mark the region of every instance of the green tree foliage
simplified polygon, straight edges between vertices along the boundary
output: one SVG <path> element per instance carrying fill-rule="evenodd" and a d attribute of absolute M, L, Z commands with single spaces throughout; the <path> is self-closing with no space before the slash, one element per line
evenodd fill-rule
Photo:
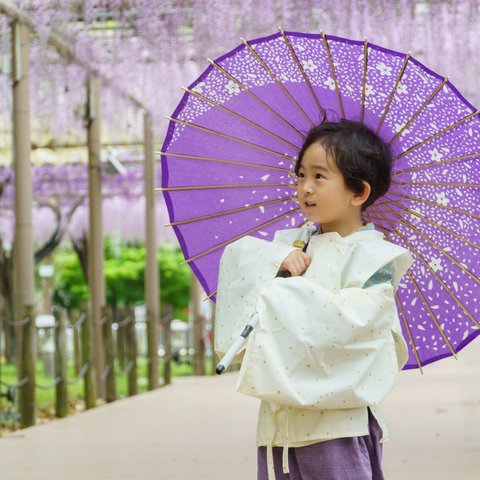
<path fill-rule="evenodd" d="M 141 304 L 145 302 L 144 284 L 145 266 L 145 247 L 135 245 L 119 245 L 108 238 L 105 243 L 105 254 L 104 271 L 106 282 L 107 304 L 119 306 Z M 173 314 L 175 318 L 187 319 L 191 270 L 187 264 L 180 265 L 183 255 L 180 249 L 170 244 L 164 244 L 157 253 L 160 275 L 160 300 L 162 305 L 171 304 L 174 309 Z M 67 309 L 78 308 L 82 302 L 89 299 L 88 287 L 81 271 L 79 260 L 75 252 L 69 248 L 61 248 L 56 251 L 54 255 L 55 272 L 54 277 L 54 303 Z"/>
<path fill-rule="evenodd" d="M 54 273 L 53 282 L 54 288 L 53 303 L 67 309 L 78 308 L 81 303 L 89 299 L 89 294 L 87 285 L 81 269 L 78 257 L 72 249 L 58 248 L 53 255 Z"/>
<path fill-rule="evenodd" d="M 179 319 L 188 320 L 188 309 L 190 297 L 190 285 L 192 272 L 188 264 L 179 265 L 185 259 L 180 248 L 175 248 L 170 244 L 165 244 L 165 246 L 161 249 L 157 255 L 160 267 L 160 280 L 161 300 L 162 304 L 171 304 L 173 307 L 173 317 Z"/>

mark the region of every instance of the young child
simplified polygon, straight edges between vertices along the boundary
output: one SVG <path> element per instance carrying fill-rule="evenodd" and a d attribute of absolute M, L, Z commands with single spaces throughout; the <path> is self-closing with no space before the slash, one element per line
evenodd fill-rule
<path fill-rule="evenodd" d="M 278 230 L 272 242 L 247 236 L 227 246 L 221 258 L 217 293 L 215 350 L 220 358 L 256 310 L 260 323 L 249 336 L 246 347 L 234 360 L 243 361 L 237 383 L 237 391 L 261 399 L 257 428 L 258 464 L 258 480 L 288 479 L 293 480 L 382 480 L 382 443 L 388 439 L 387 429 L 377 406 L 390 392 L 408 358 L 408 349 L 402 334 L 394 297 L 400 279 L 414 261 L 409 251 L 384 239 L 384 235 L 362 219 L 362 212 L 388 190 L 390 184 L 391 156 L 388 146 L 363 123 L 348 120 L 326 122 L 310 130 L 299 154 L 294 173 L 298 176 L 298 199 L 308 221 L 321 223 L 319 230 L 311 237 L 305 252 L 293 245 L 298 237 L 298 229 Z M 276 277 L 279 271 L 291 272 L 291 278 Z"/>

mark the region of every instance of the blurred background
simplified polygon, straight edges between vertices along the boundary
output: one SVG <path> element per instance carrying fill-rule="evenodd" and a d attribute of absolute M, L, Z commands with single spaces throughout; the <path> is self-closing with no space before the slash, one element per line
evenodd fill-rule
<path fill-rule="evenodd" d="M 214 307 L 186 263 L 171 226 L 162 194 L 153 190 L 161 184 L 160 152 L 168 124 L 163 115 L 171 115 L 183 95 L 182 86 L 190 86 L 208 65 L 207 58 L 214 59 L 240 45 L 240 37 L 251 39 L 277 32 L 280 25 L 287 31 L 319 32 L 362 40 L 410 54 L 439 74 L 447 76 L 471 104 L 480 106 L 479 2 L 471 0 L 335 0 L 158 0 L 0 0 L 0 432 L 9 432 L 169 384 L 174 376 L 213 374 L 215 360 L 212 354 Z"/>

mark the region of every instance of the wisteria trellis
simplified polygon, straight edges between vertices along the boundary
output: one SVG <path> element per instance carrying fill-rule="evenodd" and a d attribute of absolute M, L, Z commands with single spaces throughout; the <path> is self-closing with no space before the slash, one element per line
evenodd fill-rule
<path fill-rule="evenodd" d="M 240 2 L 232 0 L 127 0 L 95 0 L 69 1 L 47 0 L 16 0 L 15 4 L 31 16 L 37 28 L 38 37 L 32 37 L 30 69 L 31 88 L 32 137 L 37 144 L 63 144 L 66 140 L 85 141 L 81 118 L 75 113 L 85 100 L 85 72 L 73 63 L 66 62 L 45 42 L 52 28 L 64 37 L 82 59 L 89 62 L 114 81 L 121 90 L 128 90 L 150 108 L 158 138 L 163 137 L 165 124 L 161 122 L 161 115 L 173 111 L 178 85 L 190 83 L 200 72 L 207 56 L 217 56 L 235 46 L 240 35 L 252 38 L 261 36 L 281 25 L 291 30 L 318 32 L 322 29 L 352 38 L 368 37 L 371 41 L 402 51 L 412 50 L 413 55 L 436 70 L 449 76 L 474 103 L 480 104 L 477 82 L 480 72 L 480 58 L 477 54 L 480 28 L 479 3 L 475 0 L 443 0 L 433 1 L 411 0 L 336 0 L 334 9 L 330 0 L 244 0 Z M 111 89 L 102 89 L 102 141 L 138 141 L 142 134 L 142 122 L 132 106 Z M 7 67 L 10 56 L 8 17 L 0 15 L 0 163 L 9 163 L 8 139 L 11 134 L 11 81 Z"/>
<path fill-rule="evenodd" d="M 131 91 L 149 105 L 158 120 L 161 114 L 173 110 L 174 91 L 184 78 L 194 78 L 207 54 L 213 56 L 233 45 L 241 33 L 252 39 L 279 24 L 302 30 L 317 31 L 321 28 L 355 38 L 367 36 L 377 43 L 401 50 L 412 49 L 414 56 L 442 73 L 450 74 L 456 85 L 475 103 L 480 103 L 477 80 L 480 72 L 480 57 L 476 54 L 480 29 L 479 3 L 475 0 L 462 0 L 427 2 L 418 0 L 336 1 L 334 10 L 328 0 L 299 0 L 295 2 L 280 0 L 246 0 L 242 2 L 210 0 L 198 0 L 191 2 L 144 0 L 84 0 L 80 2 L 60 2 L 52 0 L 19 0 L 16 4 L 31 15 L 37 27 L 38 38 L 32 38 L 31 53 L 32 138 L 62 141 L 67 137 L 82 142 L 84 134 L 81 118 L 75 114 L 78 105 L 85 102 L 84 73 L 78 66 L 63 61 L 45 42 L 52 27 L 64 36 L 75 48 L 78 54 L 105 73 L 115 77 L 117 86 Z M 415 183 L 415 192 L 431 196 L 410 213 L 411 222 L 424 234 L 434 227 L 428 221 L 436 218 L 437 211 L 450 206 L 463 211 L 476 196 L 478 182 L 470 176 L 475 157 L 457 162 L 455 173 L 451 173 L 447 152 L 433 148 L 429 154 L 439 165 L 428 171 L 413 162 L 416 157 L 411 154 L 400 160 L 409 163 L 409 171 L 403 172 L 402 181 L 408 174 Z M 471 243 L 465 242 L 451 233 L 445 236 L 444 252 L 462 259 L 455 268 L 466 281 L 453 280 L 452 291 L 474 296 L 477 274 L 474 266 L 477 241 L 473 234 L 478 218 L 456 212 L 456 235 L 467 238 Z M 112 90 L 102 91 L 102 110 L 105 120 L 102 131 L 104 140 L 138 140 L 141 135 L 141 119 Z M 9 138 L 11 134 L 11 81 L 7 67 L 10 53 L 8 18 L 0 15 L 0 125 L 0 163 L 10 163 Z M 466 314 L 453 328 L 459 337 L 453 347 L 457 351 L 473 338 L 475 324 Z M 427 266 L 440 275 L 452 276 L 438 256 L 417 267 L 431 273 Z M 419 322 L 414 341 L 441 336 L 437 327 L 423 331 Z M 428 183 L 437 174 L 445 175 L 445 181 L 433 192 Z M 460 187 L 466 202 L 459 202 L 455 183 L 472 183 L 471 187 Z M 465 299 L 464 308 L 474 311 L 476 302 Z M 396 131 L 402 123 L 387 120 L 385 124 Z M 429 85 L 425 83 L 415 85 L 420 95 Z M 366 84 L 365 95 L 370 96 L 374 86 Z M 156 122 L 157 135 L 163 133 L 163 124 Z M 448 222 L 441 217 L 437 223 L 448 229 Z M 405 239 L 412 242 L 419 233 L 413 232 Z M 437 349 L 450 350 L 449 346 L 436 344 Z M 308 73 L 314 66 L 307 62 L 305 69 Z M 452 308 L 464 311 L 456 302 Z M 397 96 L 404 94 L 400 85 Z M 229 84 L 234 95 L 236 86 Z"/>
<path fill-rule="evenodd" d="M 209 296 L 215 298 L 219 261 L 224 246 L 245 234 L 271 240 L 276 229 L 297 227 L 306 220 L 295 200 L 293 171 L 296 155 L 306 132 L 326 114 L 329 120 L 348 118 L 363 121 L 390 143 L 394 159 L 392 189 L 366 210 L 364 217 L 385 233 L 387 239 L 410 250 L 415 262 L 398 287 L 396 299 L 404 335 L 411 351 L 405 369 L 418 368 L 456 353 L 480 333 L 479 285 L 480 211 L 480 113 L 460 94 L 449 80 L 433 72 L 410 55 L 386 49 L 366 41 L 356 41 L 330 35 L 281 32 L 247 42 L 214 61 L 187 90 L 172 116 L 162 151 L 162 188 L 173 226 L 186 258 Z"/>
<path fill-rule="evenodd" d="M 32 166 L 32 186 L 35 193 L 35 199 L 32 212 L 34 243 L 41 244 L 50 236 L 55 225 L 52 210 L 43 205 L 54 200 L 62 211 L 67 211 L 79 196 L 85 197 L 83 203 L 74 213 L 65 237 L 80 238 L 88 229 L 88 170 L 83 162 L 62 165 L 46 164 Z M 124 151 L 115 155 L 127 169 L 125 175 L 111 176 L 104 172 L 102 176 L 102 184 L 103 230 L 106 235 L 120 236 L 124 241 L 144 241 L 145 232 L 144 167 L 138 153 Z M 11 245 L 14 233 L 14 207 L 13 168 L 0 166 L 0 184 L 5 183 L 0 199 L 0 235 L 5 245 Z M 170 242 L 176 245 L 176 239 L 172 230 L 163 228 L 163 224 L 160 220 L 157 225 L 159 243 Z M 157 199 L 157 215 L 159 219 L 167 218 L 166 209 L 163 199 L 160 195 Z M 156 165 L 156 183 L 160 182 L 160 165 Z M 126 210 L 129 214 L 125 215 Z"/>

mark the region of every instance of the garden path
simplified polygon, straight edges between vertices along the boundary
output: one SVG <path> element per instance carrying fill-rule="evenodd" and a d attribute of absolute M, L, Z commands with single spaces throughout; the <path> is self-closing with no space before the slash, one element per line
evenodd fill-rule
<path fill-rule="evenodd" d="M 255 427 L 258 401 L 235 392 L 236 371 L 217 377 L 193 377 L 175 378 L 173 385 L 93 409 L 64 419 L 18 431 L 0 440 L 0 477 L 4 480 L 205 480 L 255 480 L 256 473 Z M 458 361 L 449 358 L 425 367 L 423 377 L 417 369 L 403 372 L 395 389 L 382 405 L 382 411 L 389 427 L 390 441 L 384 444 L 383 465 L 387 480 L 473 480 L 480 477 L 480 340 L 477 339 L 460 352 Z"/>

